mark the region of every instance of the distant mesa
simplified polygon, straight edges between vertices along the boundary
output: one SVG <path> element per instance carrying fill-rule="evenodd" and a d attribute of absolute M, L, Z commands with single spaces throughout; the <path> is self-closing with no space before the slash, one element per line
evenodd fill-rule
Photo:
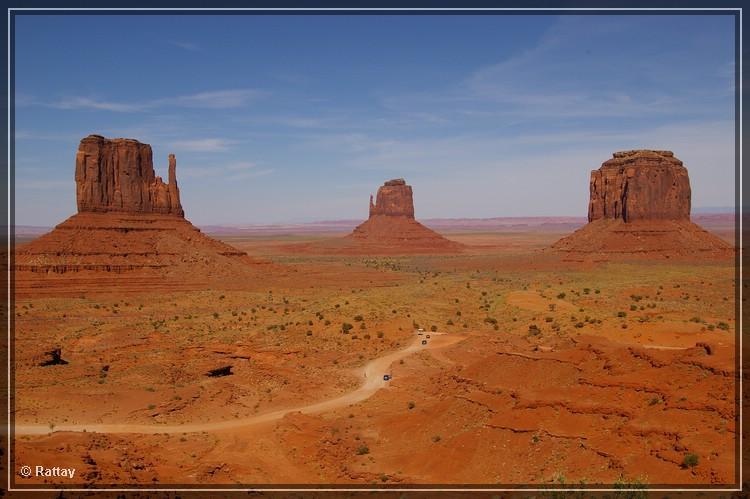
<path fill-rule="evenodd" d="M 616 153 L 598 169 L 591 171 L 588 216 L 589 224 L 555 243 L 552 249 L 564 253 L 570 260 L 606 260 L 619 257 L 650 257 L 664 258 L 702 256 L 725 257 L 733 255 L 733 248 L 729 244 L 690 221 L 691 191 L 687 168 L 671 151 L 655 150 L 631 150 Z"/>
<path fill-rule="evenodd" d="M 387 181 L 379 188 L 375 197 L 370 196 L 369 219 L 357 226 L 352 233 L 342 238 L 320 242 L 291 245 L 287 248 L 296 252 L 313 253 L 368 255 L 431 254 L 457 253 L 464 249 L 463 245 L 446 238 L 415 220 L 412 187 L 402 178 Z"/>
<path fill-rule="evenodd" d="M 386 182 L 378 189 L 375 204 L 371 195 L 368 220 L 356 227 L 347 239 L 355 243 L 359 250 L 372 254 L 425 253 L 447 253 L 460 251 L 464 245 L 449 240 L 415 220 L 412 186 L 406 184 L 405 179 L 394 179 Z"/>
<path fill-rule="evenodd" d="M 165 183 L 154 172 L 151 146 L 131 139 L 107 139 L 98 135 L 91 135 L 81 140 L 76 157 L 75 177 L 78 212 L 41 237 L 17 249 L 15 262 L 17 293 L 71 292 L 117 286 L 118 291 L 191 288 L 208 278 L 237 275 L 238 264 L 256 263 L 243 252 L 205 235 L 184 218 L 176 176 L 176 157 L 169 155 L 169 182 Z"/>

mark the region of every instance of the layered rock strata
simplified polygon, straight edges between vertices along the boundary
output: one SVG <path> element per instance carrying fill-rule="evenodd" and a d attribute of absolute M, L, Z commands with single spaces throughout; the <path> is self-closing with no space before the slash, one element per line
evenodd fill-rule
<path fill-rule="evenodd" d="M 368 220 L 356 227 L 347 238 L 356 244 L 350 251 L 378 254 L 403 253 L 443 253 L 460 251 L 463 247 L 459 243 L 449 240 L 415 220 L 412 187 L 402 179 L 394 179 L 386 182 L 378 189 L 375 204 L 370 196 L 369 216 Z"/>
<path fill-rule="evenodd" d="M 730 244 L 690 221 L 691 191 L 687 168 L 671 151 L 655 150 L 631 150 L 616 153 L 598 169 L 591 172 L 588 217 L 589 223 L 569 236 L 558 241 L 552 246 L 553 250 L 564 253 L 569 260 L 606 260 L 625 257 L 670 258 L 723 258 L 733 256 L 734 252 Z"/>
<path fill-rule="evenodd" d="M 173 154 L 169 156 L 169 182 L 165 183 L 154 172 L 151 146 L 131 139 L 108 139 L 94 134 L 81 140 L 76 157 L 75 175 L 78 213 L 58 225 L 50 232 L 18 248 L 15 255 L 17 294 L 42 294 L 49 292 L 111 289 L 125 292 L 167 288 L 174 290 L 193 287 L 209 278 L 233 277 L 241 274 L 245 264 L 255 263 L 242 251 L 205 235 L 184 217 L 176 176 L 176 160 Z"/>
<path fill-rule="evenodd" d="M 75 175 L 78 212 L 160 213 L 184 217 L 176 175 L 176 157 L 170 153 L 168 170 L 169 182 L 164 184 L 162 178 L 155 175 L 151 146 L 132 139 L 107 139 L 98 135 L 91 135 L 81 140 L 76 157 Z"/>
<path fill-rule="evenodd" d="M 607 161 L 597 170 L 591 171 L 588 217 L 589 222 L 601 219 L 621 219 L 626 222 L 641 220 L 690 220 L 691 191 L 687 170 L 679 159 L 675 158 L 672 151 L 635 150 L 614 153 L 613 158 Z"/>

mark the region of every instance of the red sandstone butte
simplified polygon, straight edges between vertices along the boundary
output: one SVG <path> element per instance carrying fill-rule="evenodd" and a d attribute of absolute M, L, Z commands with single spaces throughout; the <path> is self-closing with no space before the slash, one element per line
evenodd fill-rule
<path fill-rule="evenodd" d="M 733 248 L 729 244 L 690 221 L 691 191 L 687 168 L 671 151 L 655 150 L 630 150 L 616 153 L 597 170 L 591 171 L 588 216 L 589 224 L 555 243 L 552 248 L 567 255 L 570 260 L 605 260 L 622 257 L 670 258 L 679 257 L 723 258 L 733 256 Z"/>
<path fill-rule="evenodd" d="M 151 146 L 131 139 L 109 139 L 96 135 L 90 135 L 81 141 L 76 157 L 75 175 L 78 213 L 56 226 L 52 231 L 17 249 L 15 264 L 17 294 L 46 292 L 51 293 L 117 289 L 124 292 L 147 289 L 190 289 L 203 285 L 209 279 L 237 278 L 252 263 L 258 263 L 236 248 L 207 236 L 185 219 L 176 178 L 176 161 L 174 155 L 169 156 L 169 183 L 165 183 L 154 172 Z"/>
<path fill-rule="evenodd" d="M 369 218 L 354 229 L 352 233 L 342 238 L 336 238 L 317 242 L 288 245 L 289 250 L 295 253 L 358 255 L 389 255 L 458 253 L 465 249 L 464 245 L 446 238 L 415 220 L 412 186 L 406 184 L 405 179 L 394 179 L 386 182 L 378 189 L 374 202 L 371 194 L 369 205 Z"/>
<path fill-rule="evenodd" d="M 169 154 L 169 183 L 165 184 L 154 172 L 151 146 L 132 139 L 107 139 L 98 135 L 91 135 L 81 140 L 76 157 L 75 179 L 76 183 L 78 212 L 87 212 L 165 213 L 184 217 L 176 179 L 176 160 L 173 154 Z"/>
<path fill-rule="evenodd" d="M 372 217 L 377 215 L 398 216 L 404 216 L 414 220 L 414 211 L 412 187 L 406 184 L 405 179 L 394 179 L 384 183 L 377 192 L 376 204 L 373 204 L 373 197 L 370 195 L 370 201 L 369 216 Z"/>
<path fill-rule="evenodd" d="M 614 219 L 621 219 L 627 222 L 639 220 L 690 220 L 691 194 L 688 172 L 679 159 L 675 158 L 671 151 L 633 150 L 613 153 L 613 158 L 603 163 L 600 169 L 591 171 L 588 218 L 589 222 L 605 218 Z"/>
<path fill-rule="evenodd" d="M 348 248 L 348 252 L 355 253 L 387 254 L 410 253 L 442 253 L 459 251 L 464 247 L 460 244 L 449 240 L 415 220 L 412 186 L 406 184 L 405 179 L 394 179 L 386 182 L 378 189 L 375 204 L 371 195 L 368 220 L 356 227 L 352 233 L 345 238 L 356 243 Z"/>

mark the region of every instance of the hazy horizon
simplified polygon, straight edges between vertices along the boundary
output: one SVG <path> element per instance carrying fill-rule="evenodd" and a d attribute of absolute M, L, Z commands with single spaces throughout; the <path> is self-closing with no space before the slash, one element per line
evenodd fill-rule
<path fill-rule="evenodd" d="M 156 174 L 165 177 L 167 153 L 177 155 L 177 176 L 186 216 L 197 225 L 298 223 L 366 218 L 369 198 L 385 180 L 403 176 L 414 188 L 415 213 L 418 219 L 547 216 L 586 217 L 589 173 L 619 150 L 643 148 L 671 149 L 689 170 L 695 209 L 732 205 L 734 198 L 734 18 L 730 15 L 579 16 L 513 15 L 455 16 L 317 16 L 21 15 L 15 17 L 16 225 L 53 226 L 76 212 L 74 170 L 77 142 L 89 134 L 132 138 L 153 145 Z"/>
<path fill-rule="evenodd" d="M 367 214 L 359 218 L 351 217 L 345 217 L 333 219 L 291 220 L 282 220 L 275 222 L 237 222 L 233 223 L 217 222 L 207 222 L 195 224 L 200 227 L 223 227 L 232 228 L 274 226 L 295 225 L 338 224 L 352 223 L 358 224 L 367 219 Z M 555 215 L 508 216 L 482 217 L 415 217 L 420 221 L 434 221 L 438 220 L 453 221 L 469 220 L 474 221 L 487 220 L 538 219 L 542 220 L 569 219 L 587 220 L 587 214 L 565 215 L 561 214 Z M 692 207 L 692 217 L 700 216 L 723 215 L 734 215 L 734 207 Z M 43 229 L 48 230 L 58 224 L 48 225 L 40 225 L 16 223 L 15 227 Z M 186 218 L 191 219 L 190 213 L 185 213 Z"/>

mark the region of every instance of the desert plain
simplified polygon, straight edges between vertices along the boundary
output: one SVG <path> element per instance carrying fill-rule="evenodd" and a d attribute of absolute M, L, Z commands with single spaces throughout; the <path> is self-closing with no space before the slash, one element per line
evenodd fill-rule
<path fill-rule="evenodd" d="M 360 224 L 314 224 L 292 227 L 215 227 L 200 231 L 185 218 L 176 179 L 176 158 L 169 156 L 169 184 L 154 175 L 151 147 L 130 139 L 83 138 L 76 159 L 78 212 L 47 233 L 15 247 L 12 466 L 76 469 L 75 476 L 18 476 L 18 485 L 99 486 L 155 485 L 320 486 L 496 486 L 553 485 L 642 487 L 665 485 L 725 486 L 736 482 L 737 447 L 736 290 L 733 215 L 691 215 L 687 169 L 668 151 L 624 151 L 593 172 L 589 217 L 416 221 L 411 187 L 402 178 L 386 181 L 370 201 L 369 218 Z"/>
<path fill-rule="evenodd" d="M 251 278 L 219 277 L 203 290 L 91 287 L 85 271 L 71 284 L 41 297 L 19 291 L 15 305 L 16 336 L 15 423 L 16 461 L 78 468 L 77 484 L 519 484 L 640 482 L 646 484 L 720 484 L 733 482 L 735 456 L 735 296 L 733 260 L 695 261 L 568 262 L 544 250 L 562 235 L 550 229 L 447 233 L 448 238 L 467 246 L 457 255 L 329 256 L 296 251 L 300 242 L 340 237 L 334 234 L 222 235 L 227 242 L 258 260 Z M 346 400 L 318 412 L 304 409 L 356 391 L 365 381 L 362 370 L 372 361 L 401 351 L 432 332 L 432 338 L 373 375 L 391 374 L 394 378 L 362 400 Z M 64 365 L 39 366 L 43 352 L 60 347 Z M 208 371 L 231 365 L 231 375 L 210 377 Z M 27 482 L 65 483 L 65 479 L 38 478 Z M 694 467 L 683 463 L 690 454 L 698 457 Z M 731 230 L 719 233 L 731 242 Z"/>

